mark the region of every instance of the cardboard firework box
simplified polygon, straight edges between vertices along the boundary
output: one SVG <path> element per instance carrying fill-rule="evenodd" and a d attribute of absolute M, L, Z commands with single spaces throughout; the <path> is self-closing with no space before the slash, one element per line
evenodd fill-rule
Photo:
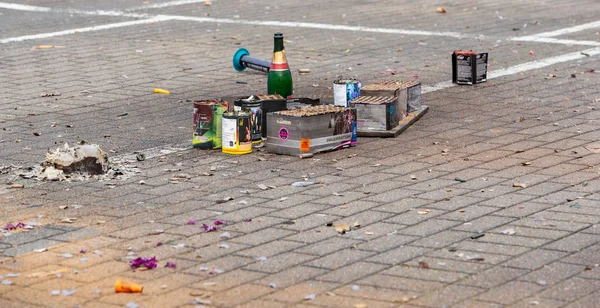
<path fill-rule="evenodd" d="M 199 101 L 194 101 L 192 145 L 196 148 L 209 149 L 219 149 L 222 145 L 222 136 L 221 132 L 222 126 L 222 115 L 228 110 L 228 103 L 220 100 L 203 100 Z"/>
<path fill-rule="evenodd" d="M 479 83 L 487 82 L 487 75 L 488 53 L 482 53 L 478 54 L 472 51 L 455 50 L 452 55 L 452 83 L 472 85 Z"/>
<path fill-rule="evenodd" d="M 394 96 L 398 97 L 399 107 L 405 109 L 405 112 L 413 112 L 421 110 L 422 106 L 421 91 L 421 83 L 416 81 L 385 80 L 377 83 L 366 85 L 361 90 L 361 96 Z M 405 117 L 401 115 L 401 119 Z"/>
<path fill-rule="evenodd" d="M 320 105 L 299 109 L 282 111 L 270 113 L 266 116 L 268 125 L 266 146 L 268 152 L 280 154 L 293 155 L 310 154 L 335 150 L 356 145 L 356 108 L 326 105 Z"/>
<path fill-rule="evenodd" d="M 398 107 L 398 98 L 394 96 L 360 96 L 350 102 L 352 107 L 356 109 L 357 117 L 357 130 L 361 131 L 382 130 L 390 130 L 398 125 L 401 119 L 401 112 Z"/>

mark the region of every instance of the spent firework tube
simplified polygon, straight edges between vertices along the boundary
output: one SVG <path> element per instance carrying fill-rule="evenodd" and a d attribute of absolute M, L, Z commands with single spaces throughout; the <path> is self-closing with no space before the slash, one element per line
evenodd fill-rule
<path fill-rule="evenodd" d="M 239 72 L 243 71 L 247 68 L 249 68 L 263 72 L 268 73 L 270 69 L 271 62 L 253 57 L 251 57 L 249 51 L 244 48 L 240 48 L 235 52 L 233 59 L 233 65 L 235 70 Z"/>
<path fill-rule="evenodd" d="M 360 96 L 360 91 L 362 86 L 360 81 L 355 79 L 347 79 L 341 78 L 333 82 L 334 100 L 334 105 L 339 106 L 346 107 L 350 107 L 350 101 Z"/>

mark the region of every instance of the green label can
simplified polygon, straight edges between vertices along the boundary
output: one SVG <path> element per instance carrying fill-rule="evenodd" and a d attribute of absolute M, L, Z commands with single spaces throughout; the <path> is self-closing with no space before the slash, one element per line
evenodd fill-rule
<path fill-rule="evenodd" d="M 209 100 L 211 101 L 194 101 L 193 126 L 192 146 L 196 148 L 209 149 L 216 149 L 221 148 L 222 141 L 221 137 L 222 133 L 221 132 L 222 126 L 221 122 L 222 114 L 227 111 L 228 106 L 227 102 Z"/>
<path fill-rule="evenodd" d="M 245 112 L 229 112 L 222 115 L 222 149 L 223 153 L 232 154 L 247 154 L 252 152 L 252 140 L 250 124 L 250 115 Z"/>

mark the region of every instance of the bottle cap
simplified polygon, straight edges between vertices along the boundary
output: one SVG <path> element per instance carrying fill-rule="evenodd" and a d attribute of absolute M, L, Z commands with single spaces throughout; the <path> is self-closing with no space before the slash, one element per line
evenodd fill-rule
<path fill-rule="evenodd" d="M 279 32 L 278 32 L 274 34 L 274 38 L 276 39 L 279 38 L 283 38 L 283 33 Z"/>

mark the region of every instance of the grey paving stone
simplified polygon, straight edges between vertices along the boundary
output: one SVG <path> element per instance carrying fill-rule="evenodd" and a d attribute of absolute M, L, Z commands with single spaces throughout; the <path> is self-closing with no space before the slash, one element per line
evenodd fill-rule
<path fill-rule="evenodd" d="M 63 243 L 57 241 L 46 239 L 42 239 L 31 242 L 25 244 L 21 244 L 11 248 L 6 249 L 3 253 L 5 256 L 9 256 L 13 257 L 24 254 L 32 252 L 38 249 L 47 248 Z"/>
<path fill-rule="evenodd" d="M 61 234 L 65 232 L 59 230 L 47 228 L 38 228 L 32 230 L 28 232 L 17 233 L 10 236 L 5 236 L 0 238 L 0 242 L 3 243 L 13 245 L 21 245 L 26 243 L 33 242 L 50 237 L 54 235 Z"/>
<path fill-rule="evenodd" d="M 348 283 L 355 280 L 368 276 L 372 274 L 380 271 L 388 267 L 385 265 L 366 262 L 358 262 L 337 269 L 315 278 L 317 280 L 327 281 L 331 282 Z"/>
<path fill-rule="evenodd" d="M 490 290 L 476 297 L 478 299 L 485 301 L 489 301 L 504 304 L 508 304 L 513 303 L 521 299 L 529 296 L 537 292 L 543 288 L 536 284 L 525 282 L 516 281 L 512 281 L 505 284 Z M 506 296 L 506 294 L 510 294 L 510 296 Z"/>
<path fill-rule="evenodd" d="M 394 265 L 402 263 L 423 255 L 432 249 L 419 247 L 409 246 L 400 246 L 400 247 L 392 249 L 367 259 L 367 261 L 385 264 Z"/>
<path fill-rule="evenodd" d="M 445 307 L 449 305 L 452 305 L 463 300 L 471 297 L 485 290 L 480 288 L 455 285 L 452 285 L 419 298 L 412 302 L 417 305 L 425 305 L 431 307 Z"/>

